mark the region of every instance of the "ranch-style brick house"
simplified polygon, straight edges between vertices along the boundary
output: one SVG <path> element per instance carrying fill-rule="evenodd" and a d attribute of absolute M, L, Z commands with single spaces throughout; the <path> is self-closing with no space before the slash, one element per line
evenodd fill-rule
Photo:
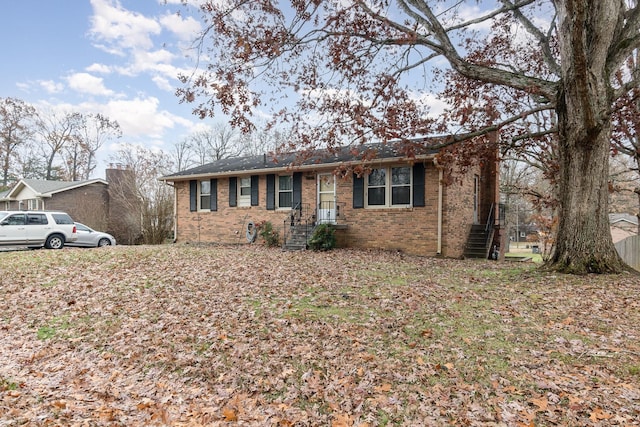
<path fill-rule="evenodd" d="M 346 148 L 335 154 L 315 156 L 303 162 L 297 161 L 295 154 L 279 156 L 276 161 L 265 155 L 224 159 L 162 177 L 175 191 L 175 242 L 192 243 L 249 244 L 253 239 L 252 226 L 269 220 L 279 234 L 284 248 L 305 248 L 305 236 L 309 236 L 317 224 L 326 223 L 335 224 L 338 247 L 370 248 L 401 251 L 410 254 L 451 257 L 494 257 L 501 246 L 497 158 L 482 162 L 450 185 L 445 185 L 442 178 L 447 166 L 439 164 L 434 153 L 409 158 L 398 152 L 390 145 L 379 145 L 375 160 L 367 160 L 367 173 L 362 176 L 350 173 L 347 179 L 333 174 L 339 168 L 352 167 L 362 163 L 359 155 Z"/>

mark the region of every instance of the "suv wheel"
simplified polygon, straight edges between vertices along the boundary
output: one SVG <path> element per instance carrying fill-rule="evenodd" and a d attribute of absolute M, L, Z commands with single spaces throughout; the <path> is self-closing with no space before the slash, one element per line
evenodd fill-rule
<path fill-rule="evenodd" d="M 54 234 L 50 236 L 46 239 L 45 246 L 48 249 L 62 249 L 64 245 L 64 237 L 58 234 Z"/>

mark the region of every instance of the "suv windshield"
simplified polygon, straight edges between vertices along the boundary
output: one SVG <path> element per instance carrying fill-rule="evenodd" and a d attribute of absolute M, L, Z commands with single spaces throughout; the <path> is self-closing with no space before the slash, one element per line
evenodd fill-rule
<path fill-rule="evenodd" d="M 7 216 L 8 212 L 2 211 L 0 211 L 0 220 L 6 216 Z"/>

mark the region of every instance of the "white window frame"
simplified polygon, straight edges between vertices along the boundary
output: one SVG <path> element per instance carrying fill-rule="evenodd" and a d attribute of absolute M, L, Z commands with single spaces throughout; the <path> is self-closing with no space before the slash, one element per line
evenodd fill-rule
<path fill-rule="evenodd" d="M 293 175 L 277 175 L 276 192 L 276 205 L 277 209 L 293 209 Z M 291 193 L 291 206 L 280 206 L 280 193 Z M 285 190 L 281 190 L 280 185 L 280 178 L 289 178 L 290 185 L 290 189 Z"/>
<path fill-rule="evenodd" d="M 251 176 L 245 177 L 238 177 L 237 200 L 237 207 L 247 207 L 251 206 Z M 244 189 L 246 194 L 242 194 Z"/>
<path fill-rule="evenodd" d="M 370 185 L 369 181 L 370 173 L 365 178 L 365 207 L 370 209 L 395 208 L 407 208 L 413 206 L 413 171 L 410 165 L 397 165 L 391 166 L 376 168 L 374 170 L 385 170 L 385 181 L 383 185 Z M 409 203 L 397 204 L 392 204 L 392 196 L 393 188 L 397 187 L 408 187 L 409 191 Z M 369 204 L 369 188 L 384 188 L 385 196 L 384 204 Z M 409 183 L 393 184 L 392 179 L 392 174 L 393 170 L 398 168 L 406 168 L 408 171 Z"/>
<path fill-rule="evenodd" d="M 211 185 L 210 180 L 200 180 L 202 181 L 198 181 L 198 210 L 201 211 L 210 211 L 211 189 Z M 205 182 L 209 187 L 209 193 L 204 193 L 202 190 L 202 186 Z M 209 204 L 208 202 L 205 208 L 202 203 L 203 197 L 207 197 L 208 195 Z"/>
<path fill-rule="evenodd" d="M 39 210 L 39 206 L 38 199 L 28 199 L 27 202 L 28 210 L 34 211 Z"/>

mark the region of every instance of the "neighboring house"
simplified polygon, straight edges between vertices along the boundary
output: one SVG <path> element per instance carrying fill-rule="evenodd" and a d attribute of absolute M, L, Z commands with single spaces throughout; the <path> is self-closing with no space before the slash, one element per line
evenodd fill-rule
<path fill-rule="evenodd" d="M 108 182 L 100 178 L 82 181 L 53 181 L 30 179 L 21 179 L 10 189 L 0 201 L 3 210 L 59 210 L 67 212 L 75 221 L 81 222 L 99 230 L 104 230 L 107 226 L 108 214 L 104 207 L 109 205 Z"/>
<path fill-rule="evenodd" d="M 68 213 L 75 221 L 83 223 L 94 229 L 108 232 L 114 235 L 119 243 L 131 244 L 138 241 L 141 233 L 139 202 L 135 195 L 135 177 L 132 171 L 123 167 L 110 167 L 106 172 L 106 179 L 95 179 L 80 181 L 52 181 L 32 179 L 21 179 L 8 191 L 0 192 L 0 210 L 60 210 Z"/>
<path fill-rule="evenodd" d="M 519 224 L 510 226 L 509 238 L 510 242 L 515 243 L 529 243 L 538 241 L 538 236 L 539 228 L 537 224 L 533 223 L 521 223 Z"/>
<path fill-rule="evenodd" d="M 631 236 L 638 235 L 638 217 L 634 215 L 623 213 L 613 213 L 609 215 L 610 226 L 612 238 L 614 243 L 621 241 Z"/>
<path fill-rule="evenodd" d="M 438 165 L 435 153 L 408 158 L 398 153 L 391 146 L 378 146 L 377 158 L 366 163 L 371 172 L 361 176 L 352 173 L 345 179 L 333 174 L 337 169 L 362 165 L 358 155 L 345 148 L 336 154 L 316 156 L 298 165 L 294 154 L 280 156 L 275 163 L 267 155 L 225 159 L 160 178 L 175 188 L 175 241 L 229 244 L 247 243 L 251 238 L 251 226 L 268 220 L 284 241 L 284 247 L 296 247 L 293 241 L 301 226 L 307 234 L 318 223 L 335 223 L 338 243 L 340 247 L 377 248 L 430 256 L 462 257 L 475 255 L 469 252 L 472 228 L 475 223 L 482 244 L 477 256 L 486 257 L 492 244 L 499 244 L 501 234 L 493 232 L 500 227 L 494 215 L 499 198 L 497 162 L 495 158 L 483 162 L 450 185 L 443 184 L 443 175 L 448 165 Z"/>

